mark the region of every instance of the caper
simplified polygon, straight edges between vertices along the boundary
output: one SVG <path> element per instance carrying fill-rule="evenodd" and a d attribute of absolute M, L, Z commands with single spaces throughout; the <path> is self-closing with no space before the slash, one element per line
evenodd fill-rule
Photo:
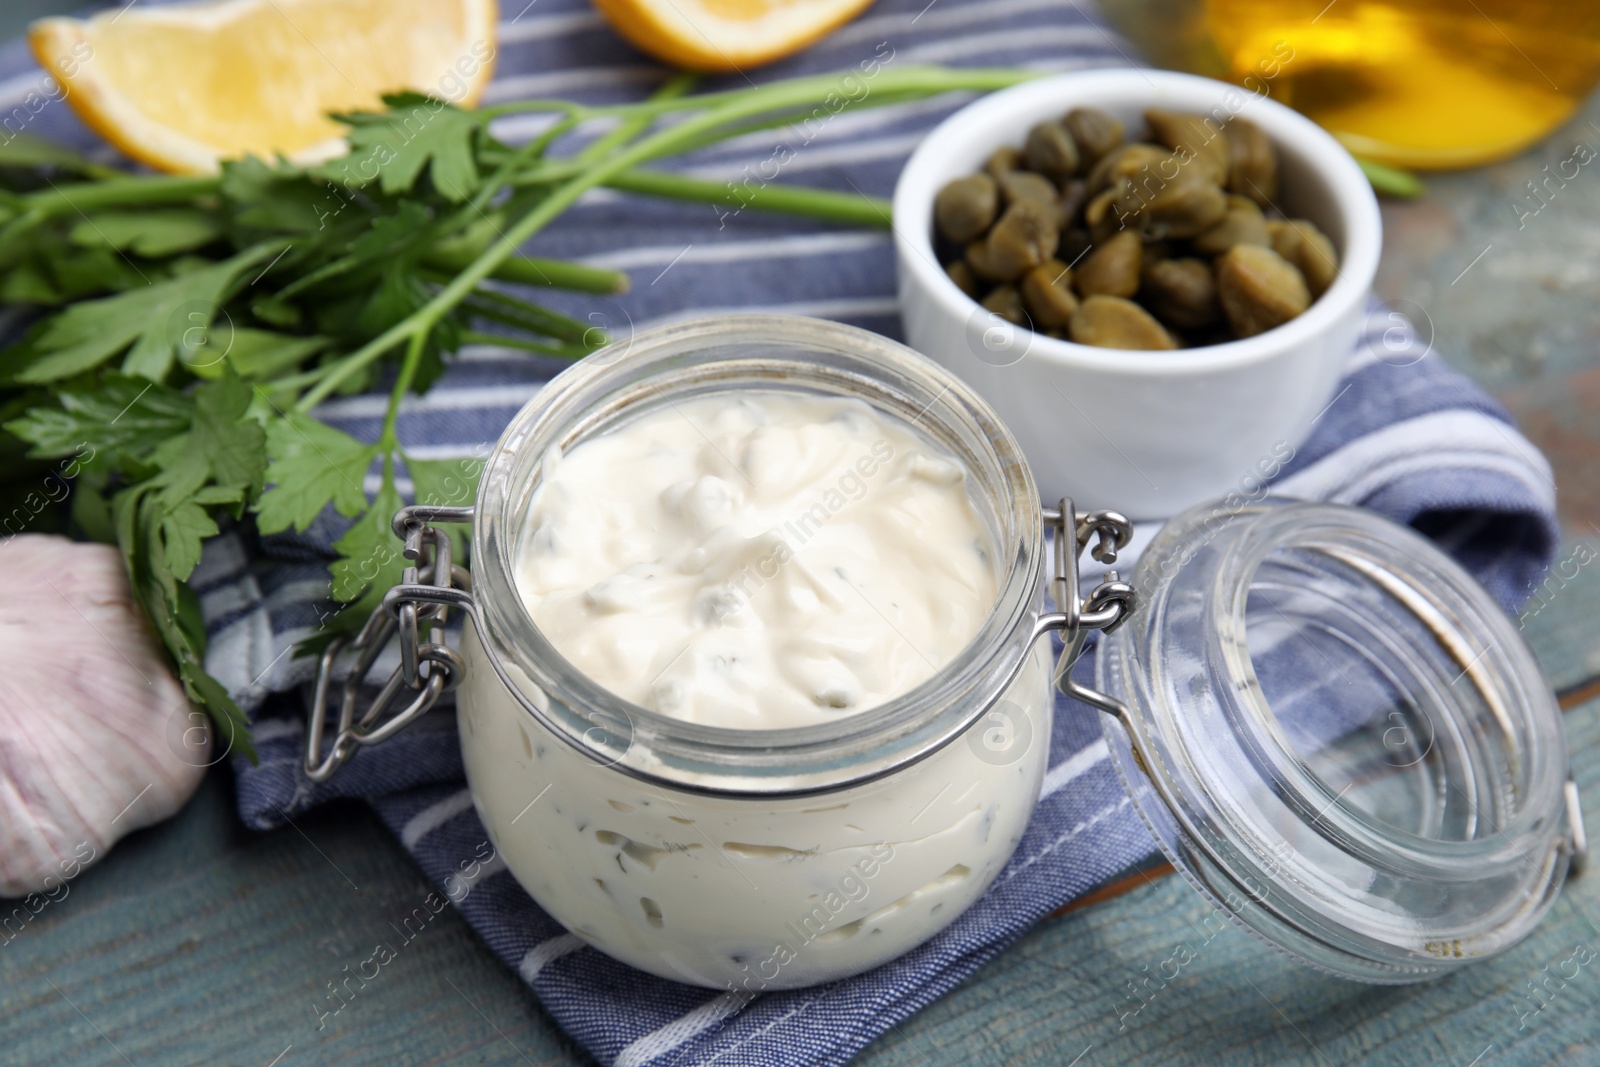
<path fill-rule="evenodd" d="M 1270 247 L 1288 261 L 1295 262 L 1299 255 L 1300 233 L 1288 220 L 1271 219 L 1266 222 Z"/>
<path fill-rule="evenodd" d="M 974 260 L 969 249 L 968 262 L 980 275 L 1000 281 L 1011 281 L 1055 255 L 1059 239 L 1059 230 L 1053 205 L 1046 206 L 1025 199 L 1013 202 L 1005 211 L 983 242 L 986 254 L 979 260 Z"/>
<path fill-rule="evenodd" d="M 1288 223 L 1299 236 L 1297 254 L 1289 260 L 1298 267 L 1305 279 L 1312 298 L 1320 297 L 1338 276 L 1338 257 L 1330 239 L 1308 220 L 1294 219 Z"/>
<path fill-rule="evenodd" d="M 1278 164 L 1276 148 L 1271 139 L 1258 127 L 1247 120 L 1235 117 L 1224 129 L 1229 152 L 1229 168 L 1227 186 L 1230 192 L 1250 198 L 1264 208 L 1277 196 Z"/>
<path fill-rule="evenodd" d="M 1075 141 L 1064 125 L 1053 121 L 1045 121 L 1034 125 L 1028 132 L 1024 146 L 1024 158 L 1029 168 L 1058 182 L 1066 180 L 1077 172 L 1080 164 L 1080 153 Z"/>
<path fill-rule="evenodd" d="M 1237 338 L 1249 337 L 1273 328 L 1297 316 L 1309 306 L 1311 299 L 1305 281 L 1297 267 L 1270 248 L 1254 245 L 1237 245 L 1217 259 L 1214 265 L 1220 302 Z"/>
<path fill-rule="evenodd" d="M 1303 219 L 1289 220 L 1268 220 L 1267 225 L 1271 246 L 1280 256 L 1297 267 L 1305 278 L 1310 292 L 1315 297 L 1319 297 L 1338 276 L 1338 257 L 1332 243 L 1313 223 Z"/>
<path fill-rule="evenodd" d="M 964 243 L 982 235 L 993 223 L 998 211 L 998 190 L 995 180 L 987 174 L 980 173 L 953 180 L 941 188 L 935 199 L 935 220 L 940 235 L 953 242 Z"/>
<path fill-rule="evenodd" d="M 1193 241 L 1194 250 L 1206 256 L 1220 255 L 1236 244 L 1251 244 L 1269 246 L 1271 242 L 1265 218 L 1255 202 L 1245 197 L 1228 196 L 1227 209 L 1222 219 L 1213 226 L 1196 236 Z"/>
<path fill-rule="evenodd" d="M 1013 285 L 1001 285 L 996 288 L 981 301 L 983 307 L 1007 321 L 1019 326 L 1030 326 L 1029 320 L 1018 291 Z"/>
<path fill-rule="evenodd" d="M 1122 143 L 1124 130 L 1122 122 L 1105 111 L 1092 108 L 1076 108 L 1067 114 L 1062 121 L 1068 132 L 1072 135 L 1086 166 L 1090 166 Z"/>
<path fill-rule="evenodd" d="M 1125 180 L 1119 180 L 1118 184 L 1104 190 L 1089 200 L 1082 213 L 1088 236 L 1093 244 L 1098 244 L 1108 239 L 1116 233 L 1128 228 L 1125 220 L 1116 205 L 1127 184 Z"/>
<path fill-rule="evenodd" d="M 1085 298 L 1072 318 L 1069 330 L 1071 340 L 1080 344 L 1111 348 L 1137 350 L 1168 350 L 1177 348 L 1175 340 L 1162 325 L 1136 304 L 1123 298 L 1103 295 L 1095 295 Z"/>
<path fill-rule="evenodd" d="M 1179 254 L 1177 250 L 1178 242 L 1167 240 L 1153 240 L 1148 238 L 1143 241 L 1142 252 L 1142 261 L 1146 266 L 1158 260 L 1169 259 Z"/>
<path fill-rule="evenodd" d="M 991 152 L 982 169 L 997 181 L 1005 174 L 1018 169 L 1022 166 L 1022 152 L 1014 146 L 1004 145 Z"/>
<path fill-rule="evenodd" d="M 1161 163 L 1172 158 L 1172 152 L 1159 146 L 1145 143 L 1132 143 L 1114 149 L 1098 161 L 1088 175 L 1088 186 L 1091 196 L 1116 183 L 1118 179 L 1131 179 L 1157 171 Z M 1170 173 L 1159 176 L 1164 180 L 1176 176 L 1175 162 L 1167 167 Z"/>
<path fill-rule="evenodd" d="M 1141 272 L 1140 299 L 1165 325 L 1182 330 L 1198 330 L 1213 325 L 1221 314 L 1215 282 L 1209 265 L 1202 259 L 1187 257 L 1146 262 Z"/>
<path fill-rule="evenodd" d="M 1088 200 L 1087 182 L 1079 177 L 1069 180 L 1062 185 L 1060 194 L 1057 200 L 1060 216 L 1064 223 L 1071 223 Z"/>
<path fill-rule="evenodd" d="M 1076 264 L 1093 246 L 1093 242 L 1088 232 L 1080 227 L 1071 227 L 1062 232 L 1057 251 L 1057 258 L 1068 264 Z"/>
<path fill-rule="evenodd" d="M 1022 299 L 1036 327 L 1057 328 L 1066 327 L 1080 303 L 1071 288 L 1073 272 L 1060 260 L 1050 260 L 1030 271 L 1023 277 L 1020 287 Z"/>
<path fill-rule="evenodd" d="M 1227 210 L 1226 198 L 1220 187 L 1196 168 L 1180 170 L 1173 180 L 1148 182 L 1142 187 L 1136 182 L 1127 183 L 1118 198 L 1116 208 L 1122 217 L 1138 214 L 1144 233 L 1155 239 L 1194 237 L 1222 220 Z"/>
<path fill-rule="evenodd" d="M 1103 295 L 1131 297 L 1138 291 L 1142 261 L 1142 246 L 1139 234 L 1130 228 L 1115 234 L 1095 248 L 1083 261 L 1076 273 L 1074 283 L 1078 292 L 1084 296 Z"/>
<path fill-rule="evenodd" d="M 946 273 L 962 292 L 977 300 L 981 291 L 981 283 L 967 263 L 959 260 L 946 266 Z"/>
<path fill-rule="evenodd" d="M 1052 213 L 1059 213 L 1059 198 L 1056 186 L 1043 175 L 1026 170 L 1018 170 L 1007 173 L 998 180 L 1005 205 L 1009 205 L 1020 200 L 1032 200 L 1051 209 Z"/>
<path fill-rule="evenodd" d="M 1148 109 L 1144 114 L 1156 141 L 1174 151 L 1185 168 L 1196 166 L 1215 183 L 1220 186 L 1228 181 L 1230 160 L 1228 145 L 1219 128 L 1202 116 L 1169 111 L 1162 109 Z"/>
<path fill-rule="evenodd" d="M 1263 212 L 1278 194 L 1279 162 L 1275 143 L 1259 127 L 1244 119 L 1152 109 L 1145 112 L 1149 140 L 1127 142 L 1122 120 L 1098 108 L 1076 108 L 1060 118 L 1032 125 L 1022 147 L 997 147 L 978 174 L 946 184 L 934 202 L 939 249 L 963 245 L 961 257 L 945 268 L 959 289 L 1012 323 L 1083 343 L 1131 349 L 1169 349 L 1184 344 L 1213 344 L 1266 331 L 1303 312 L 1338 276 L 1333 243 L 1307 220 L 1266 219 Z"/>
<path fill-rule="evenodd" d="M 993 282 L 1011 280 L 1004 275 L 1002 266 L 994 261 L 986 239 L 981 238 L 968 243 L 964 249 L 963 260 L 975 278 L 985 282 Z"/>

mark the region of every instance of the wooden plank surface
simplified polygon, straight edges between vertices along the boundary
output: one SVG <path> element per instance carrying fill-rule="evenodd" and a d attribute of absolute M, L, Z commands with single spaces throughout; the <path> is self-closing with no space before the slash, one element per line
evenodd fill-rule
<path fill-rule="evenodd" d="M 411 861 L 363 807 L 333 806 L 272 835 L 248 832 L 233 817 L 230 772 L 219 767 L 179 817 L 128 839 L 0 947 L 0 1065 L 75 1064 L 587 1064 L 512 973 L 448 909 L 337 1016 L 319 1017 L 326 993 L 430 888 Z M 867 1050 L 858 1062 L 869 1065 L 1203 1063 L 1529 1064 L 1600 1059 L 1600 958 L 1534 1001 L 1528 990 L 1585 945 L 1600 950 L 1600 874 L 1573 882 L 1537 933 L 1507 954 L 1442 981 L 1405 989 L 1366 987 L 1314 975 L 1231 928 L 1206 940 L 1200 901 L 1180 879 L 1155 876 L 1127 892 L 1046 922 L 957 991 Z M 1570 560 L 1598 558 L 1600 541 L 1600 302 L 1594 299 L 1600 232 L 1600 179 L 1586 172 L 1521 229 L 1511 205 L 1525 183 L 1580 142 L 1600 146 L 1600 105 L 1518 160 L 1482 170 L 1429 178 L 1426 200 L 1384 207 L 1387 235 L 1379 293 L 1428 323 L 1437 349 L 1501 395 L 1556 467 Z M 1584 562 L 1542 596 L 1523 623 L 1555 686 L 1570 697 L 1569 731 L 1591 828 L 1600 824 L 1600 569 Z M 1128 988 L 1157 970 L 1181 943 L 1195 954 L 1175 979 L 1139 999 Z"/>

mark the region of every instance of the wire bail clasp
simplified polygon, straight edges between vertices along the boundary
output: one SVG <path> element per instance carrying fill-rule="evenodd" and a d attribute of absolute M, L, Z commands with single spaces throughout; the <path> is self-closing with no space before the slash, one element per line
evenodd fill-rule
<path fill-rule="evenodd" d="M 1132 522 L 1119 512 L 1105 509 L 1079 514 L 1070 498 L 1062 498 L 1056 508 L 1042 508 L 1043 520 L 1054 528 L 1054 576 L 1050 587 L 1059 610 L 1041 617 L 1039 630 L 1060 630 L 1065 645 L 1055 667 L 1055 682 L 1063 691 L 1102 710 L 1116 713 L 1114 699 L 1072 681 L 1071 670 L 1081 655 L 1090 630 L 1115 631 L 1138 607 L 1138 597 L 1132 585 L 1120 578 L 1115 570 L 1108 571 L 1086 596 L 1081 596 L 1080 559 L 1086 549 L 1096 561 L 1106 564 L 1116 563 L 1119 553 L 1129 545 L 1133 532 Z"/>
<path fill-rule="evenodd" d="M 458 653 L 445 644 L 444 624 L 450 607 L 472 608 L 470 574 L 453 561 L 450 537 L 432 523 L 471 523 L 473 508 L 413 506 L 401 509 L 392 520 L 395 533 L 403 542 L 402 555 L 412 563 L 403 570 L 402 583 L 391 588 L 354 639 L 342 636 L 331 641 L 320 657 L 307 725 L 304 770 L 311 782 L 325 782 L 364 745 L 376 744 L 398 733 L 432 708 L 440 696 L 458 686 L 464 665 Z M 399 635 L 400 662 L 366 710 L 356 716 L 356 702 L 368 672 L 395 635 Z M 350 660 L 341 688 L 338 719 L 332 744 L 323 754 L 323 737 L 328 725 L 328 707 L 340 658 L 348 652 Z M 397 710 L 390 711 L 408 693 L 411 699 Z M 428 640 L 420 639 L 425 626 Z"/>

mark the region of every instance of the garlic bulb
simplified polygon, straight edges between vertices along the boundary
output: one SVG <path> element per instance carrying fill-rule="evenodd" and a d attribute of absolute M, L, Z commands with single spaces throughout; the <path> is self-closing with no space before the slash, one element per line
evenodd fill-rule
<path fill-rule="evenodd" d="M 135 601 L 118 551 L 108 546 L 74 542 L 61 537 L 24 534 L 0 541 L 0 573 L 8 586 L 0 604 L 0 896 L 17 896 L 61 885 L 127 833 L 171 816 L 193 792 L 203 776 L 210 747 L 203 716 L 192 708 Z"/>

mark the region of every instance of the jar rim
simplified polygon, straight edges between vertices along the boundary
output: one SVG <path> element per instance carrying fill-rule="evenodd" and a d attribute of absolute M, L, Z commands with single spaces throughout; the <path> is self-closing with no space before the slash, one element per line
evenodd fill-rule
<path fill-rule="evenodd" d="M 645 331 L 600 350 L 559 374 L 516 414 L 485 463 L 475 511 L 472 569 L 482 640 L 488 659 L 523 709 L 572 746 L 628 775 L 696 792 L 769 795 L 820 792 L 875 779 L 927 756 L 963 733 L 1004 691 L 1023 664 L 1036 632 L 1045 574 L 1044 537 L 1035 483 L 1018 444 L 987 403 L 969 387 L 923 356 L 879 334 L 833 322 L 789 315 L 741 314 L 691 320 Z M 515 586 L 515 565 L 529 495 L 538 480 L 539 460 L 550 446 L 569 447 L 670 400 L 750 388 L 853 396 L 912 426 L 961 461 L 979 518 L 988 524 L 996 563 L 997 597 L 978 633 L 958 655 L 923 682 L 897 698 L 831 722 L 766 731 L 687 723 L 621 699 L 571 664 L 539 629 Z"/>

